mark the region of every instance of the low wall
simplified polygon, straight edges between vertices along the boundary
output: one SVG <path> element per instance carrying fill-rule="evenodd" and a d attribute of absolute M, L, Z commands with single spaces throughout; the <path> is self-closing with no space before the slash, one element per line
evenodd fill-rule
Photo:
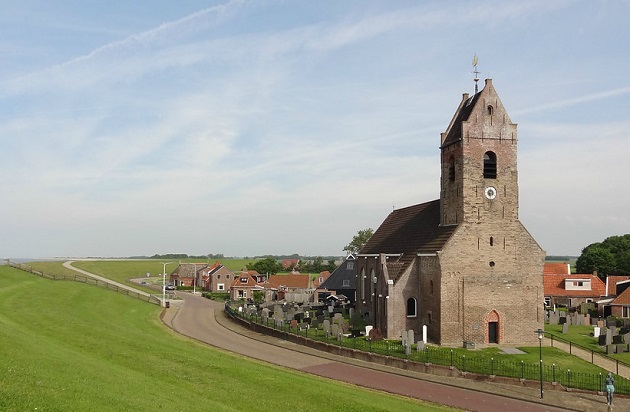
<path fill-rule="evenodd" d="M 248 321 L 225 311 L 232 320 L 253 331 L 332 354 L 336 355 L 409 371 L 424 373 L 445 377 L 457 377 L 481 381 L 502 383 L 530 387 L 539 387 L 540 381 L 527 380 L 493 375 L 486 375 L 461 371 L 454 367 L 418 362 L 405 359 L 352 349 L 308 338 Z M 562 385 L 544 382 L 544 390 L 566 390 Z"/>

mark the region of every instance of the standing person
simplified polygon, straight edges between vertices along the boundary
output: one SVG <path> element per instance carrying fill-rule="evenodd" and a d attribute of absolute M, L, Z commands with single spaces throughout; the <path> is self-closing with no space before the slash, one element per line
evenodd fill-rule
<path fill-rule="evenodd" d="M 607 399 L 607 403 L 608 405 L 612 405 L 613 401 L 614 387 L 614 379 L 611 372 L 609 372 L 605 380 L 605 388 Z"/>

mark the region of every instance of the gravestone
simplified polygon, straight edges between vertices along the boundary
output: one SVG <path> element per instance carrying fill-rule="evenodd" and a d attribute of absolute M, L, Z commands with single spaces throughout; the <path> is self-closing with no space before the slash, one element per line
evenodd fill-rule
<path fill-rule="evenodd" d="M 427 343 L 428 332 L 428 328 L 427 325 L 423 325 L 422 330 L 422 339 L 423 343 Z"/>
<path fill-rule="evenodd" d="M 339 325 L 343 322 L 343 315 L 340 313 L 335 313 L 333 317 L 333 323 L 335 323 Z"/>
<path fill-rule="evenodd" d="M 562 333 L 564 334 L 568 333 L 568 329 L 569 323 L 565 323 L 563 324 L 562 325 Z"/>
<path fill-rule="evenodd" d="M 601 328 L 599 329 L 603 329 L 605 326 L 605 322 L 602 320 L 598 320 L 597 322 L 597 326 Z"/>
<path fill-rule="evenodd" d="M 593 329 L 593 335 L 596 339 L 597 338 L 600 336 L 600 328 L 596 326 Z"/>
<path fill-rule="evenodd" d="M 340 332 L 339 325 L 337 323 L 333 323 L 331 326 L 331 331 L 332 335 L 337 336 Z"/>
<path fill-rule="evenodd" d="M 563 316 L 559 317 L 559 319 L 558 324 L 562 324 L 560 325 L 567 323 L 567 318 L 566 316 Z"/>
<path fill-rule="evenodd" d="M 350 308 L 349 311 L 349 317 L 351 320 L 354 316 L 355 311 L 354 308 Z"/>
<path fill-rule="evenodd" d="M 407 341 L 409 342 L 409 346 L 411 346 L 415 340 L 415 334 L 413 329 L 411 329 L 407 331 Z"/>
<path fill-rule="evenodd" d="M 601 346 L 605 346 L 606 344 L 606 335 L 604 334 L 600 334 L 600 336 L 598 338 L 598 345 Z"/>
<path fill-rule="evenodd" d="M 292 320 L 291 321 L 290 325 L 292 329 L 296 329 L 298 325 L 298 321 L 294 319 Z"/>
<path fill-rule="evenodd" d="M 407 346 L 407 339 L 408 337 L 406 331 L 402 331 L 400 335 L 401 337 L 401 344 L 404 346 L 402 347 Z"/>
<path fill-rule="evenodd" d="M 559 322 L 559 317 L 557 312 L 550 312 L 549 319 L 549 324 L 552 325 L 557 325 Z"/>
<path fill-rule="evenodd" d="M 344 334 L 348 334 L 350 331 L 350 325 L 348 321 L 342 321 L 341 325 L 341 329 L 343 333 Z"/>
<path fill-rule="evenodd" d="M 624 343 L 629 344 L 630 344 L 630 333 L 628 333 L 623 335 L 623 339 Z"/>
<path fill-rule="evenodd" d="M 609 327 L 606 331 L 605 339 L 605 343 L 607 346 L 612 344 L 612 340 L 613 334 L 612 330 Z"/>
<path fill-rule="evenodd" d="M 370 333 L 373 328 L 373 326 L 371 325 L 366 325 L 365 328 L 365 336 L 370 336 Z"/>
<path fill-rule="evenodd" d="M 606 345 L 606 354 L 610 355 L 615 353 L 615 345 L 608 344 L 610 345 Z"/>
<path fill-rule="evenodd" d="M 623 337 L 620 335 L 613 335 L 612 340 L 612 344 L 616 344 L 616 345 L 625 343 L 623 341 Z"/>
<path fill-rule="evenodd" d="M 419 340 L 417 343 L 417 351 L 423 351 L 425 348 L 425 343 L 423 341 Z"/>
<path fill-rule="evenodd" d="M 266 320 L 269 318 L 269 312 L 270 312 L 268 308 L 263 308 L 262 311 L 262 317 L 265 321 Z"/>
<path fill-rule="evenodd" d="M 330 321 L 329 319 L 325 319 L 323 322 L 323 329 L 326 334 L 326 336 L 329 336 L 331 332 L 331 328 Z"/>

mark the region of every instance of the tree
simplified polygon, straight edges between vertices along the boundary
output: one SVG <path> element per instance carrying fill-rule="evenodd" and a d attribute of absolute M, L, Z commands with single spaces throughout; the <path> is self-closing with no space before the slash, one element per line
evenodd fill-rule
<path fill-rule="evenodd" d="M 593 243 L 582 250 L 582 254 L 578 258 L 576 262 L 576 271 L 579 273 L 591 273 L 595 271 L 602 275 L 630 275 L 630 233 L 622 236 L 612 236 L 607 238 L 602 242 Z"/>
<path fill-rule="evenodd" d="M 281 271 L 282 267 L 279 262 L 272 258 L 264 258 L 266 259 L 259 260 L 255 262 L 247 264 L 246 267 L 249 270 L 255 270 L 261 274 L 275 274 Z"/>
<path fill-rule="evenodd" d="M 359 232 L 354 236 L 352 240 L 349 244 L 345 246 L 343 250 L 349 253 L 353 254 L 357 254 L 365 245 L 372 236 L 374 232 L 371 228 L 366 229 L 357 231 Z"/>

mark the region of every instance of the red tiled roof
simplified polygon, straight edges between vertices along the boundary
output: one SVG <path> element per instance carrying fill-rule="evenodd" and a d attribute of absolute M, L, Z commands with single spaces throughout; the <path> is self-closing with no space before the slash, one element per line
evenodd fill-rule
<path fill-rule="evenodd" d="M 630 276 L 609 275 L 607 278 L 607 284 L 608 286 L 607 295 L 615 295 L 616 293 L 616 284 L 623 281 L 630 280 Z"/>
<path fill-rule="evenodd" d="M 543 276 L 544 290 L 544 296 L 551 296 L 584 297 L 600 297 L 606 295 L 606 288 L 604 283 L 596 275 L 588 274 L 567 274 L 563 275 L 555 274 L 546 274 Z M 566 279 L 591 279 L 591 290 L 567 290 L 564 288 Z"/>
<path fill-rule="evenodd" d="M 310 279 L 310 275 L 292 274 L 287 275 L 270 275 L 267 284 L 268 287 L 277 288 L 281 286 L 284 286 L 288 288 L 303 288 L 305 289 L 309 287 Z"/>
<path fill-rule="evenodd" d="M 545 262 L 544 265 L 544 273 L 545 275 L 550 274 L 556 274 L 560 275 L 569 274 L 570 272 L 570 268 L 568 263 L 549 262 Z"/>
<path fill-rule="evenodd" d="M 630 288 L 629 288 L 624 291 L 616 298 L 611 302 L 611 305 L 630 305 Z"/>
<path fill-rule="evenodd" d="M 331 275 L 332 274 L 328 271 L 323 271 L 315 278 L 314 283 L 314 287 L 317 288 L 328 279 Z M 321 277 L 322 281 L 322 282 L 319 281 Z"/>

